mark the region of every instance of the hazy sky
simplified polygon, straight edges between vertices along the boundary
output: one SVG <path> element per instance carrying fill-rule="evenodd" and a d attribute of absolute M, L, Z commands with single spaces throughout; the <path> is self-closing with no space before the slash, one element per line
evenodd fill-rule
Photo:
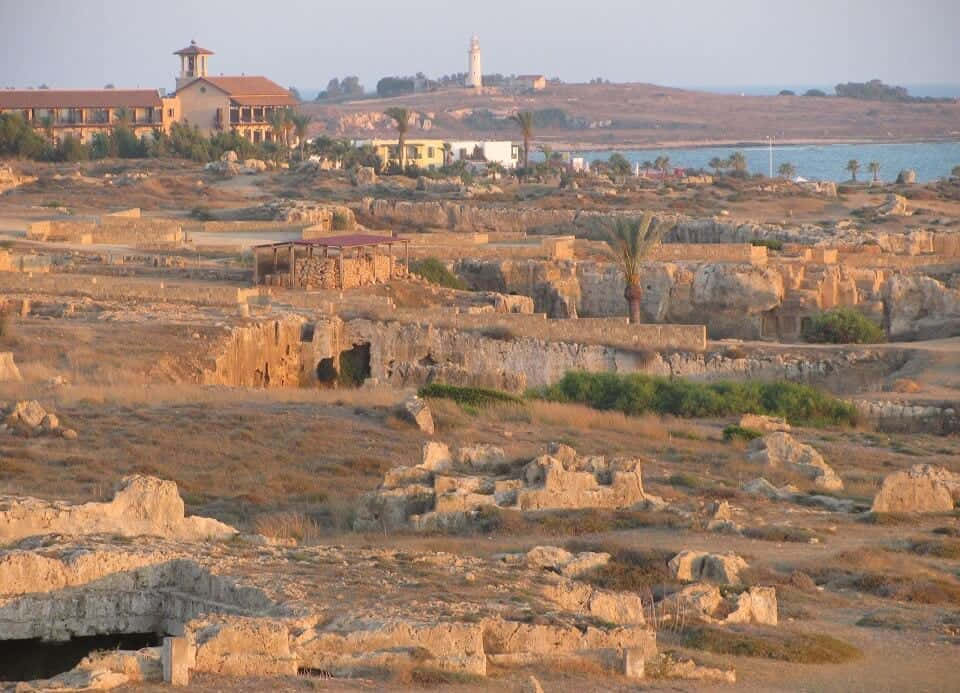
<path fill-rule="evenodd" d="M 212 74 L 263 74 L 285 85 L 323 88 L 331 77 L 357 74 L 369 90 L 382 75 L 424 73 L 433 76 L 466 70 L 466 50 L 471 33 L 480 35 L 484 73 L 542 73 L 569 81 L 585 81 L 593 77 L 674 85 L 790 85 L 827 84 L 878 77 L 887 82 L 905 84 L 960 82 L 959 0 L 552 0 L 405 0 L 369 0 L 249 2 L 242 0 L 162 0 L 156 3 L 124 0 L 0 0 L 0 86 L 101 87 L 110 81 L 120 87 L 172 87 L 179 62 L 171 53 L 194 40 L 215 52 L 210 64 Z"/>

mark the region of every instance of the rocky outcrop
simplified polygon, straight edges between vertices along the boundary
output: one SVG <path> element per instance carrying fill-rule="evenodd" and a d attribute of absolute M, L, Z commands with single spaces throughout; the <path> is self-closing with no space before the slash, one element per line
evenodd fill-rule
<path fill-rule="evenodd" d="M 941 467 L 930 465 L 915 465 L 908 470 L 896 472 L 885 477 L 881 487 L 874 499 L 871 510 L 878 513 L 889 513 L 908 512 L 927 513 L 950 512 L 960 498 L 960 476 Z"/>
<path fill-rule="evenodd" d="M 738 594 L 732 593 L 724 597 L 718 586 L 711 584 L 699 582 L 686 586 L 657 604 L 657 609 L 665 614 L 677 617 L 692 616 L 709 623 L 753 623 L 774 626 L 778 624 L 778 603 L 775 588 L 754 586 Z"/>
<path fill-rule="evenodd" d="M 723 584 L 738 584 L 740 580 L 740 572 L 748 567 L 746 561 L 738 555 L 731 553 L 720 554 L 698 551 L 684 550 L 675 556 L 668 562 L 668 566 L 673 576 L 682 581 L 705 581 Z"/>
<path fill-rule="evenodd" d="M 11 352 L 0 352 L 0 382 L 18 382 L 22 380 L 22 377 Z"/>
<path fill-rule="evenodd" d="M 186 517 L 184 505 L 174 482 L 146 476 L 135 475 L 123 478 L 111 502 L 74 505 L 61 502 L 50 502 L 30 497 L 0 496 L 0 544 L 36 535 L 57 534 L 71 536 L 97 534 L 112 534 L 129 537 L 152 535 L 191 541 L 226 538 L 237 533 L 235 529 L 210 518 Z"/>
<path fill-rule="evenodd" d="M 912 169 L 903 169 L 898 174 L 896 181 L 897 184 L 912 184 L 916 183 L 917 177 L 916 171 Z"/>
<path fill-rule="evenodd" d="M 457 455 L 458 465 L 454 467 L 448 448 L 443 444 L 431 442 L 425 445 L 421 463 L 414 467 L 398 467 L 387 472 L 379 489 L 362 499 L 354 523 L 355 528 L 362 530 L 394 529 L 409 525 L 424 530 L 468 524 L 484 509 L 496 507 L 528 511 L 580 508 L 626 508 L 638 505 L 661 507 L 664 501 L 644 493 L 641 478 L 641 460 L 618 458 L 610 460 L 600 456 L 581 457 L 570 447 L 552 444 L 547 454 L 538 457 L 526 465 L 519 474 L 508 471 L 500 475 L 481 476 L 468 474 L 478 468 L 490 469 L 489 461 L 502 460 L 502 451 L 469 449 Z"/>
<path fill-rule="evenodd" d="M 403 409 L 406 416 L 424 433 L 428 435 L 433 435 L 435 430 L 434 422 L 431 410 L 423 400 L 416 396 L 412 396 L 403 402 Z"/>
<path fill-rule="evenodd" d="M 948 337 L 960 333 L 960 288 L 950 288 L 929 276 L 896 274 L 884 283 L 882 290 L 883 294 L 885 326 L 891 339 L 930 339 Z"/>
<path fill-rule="evenodd" d="M 789 432 L 791 427 L 784 418 L 753 414 L 744 414 L 739 421 L 739 426 L 745 429 L 764 432 Z"/>
<path fill-rule="evenodd" d="M 833 469 L 824 461 L 822 456 L 812 446 L 800 443 L 786 432 L 774 432 L 754 441 L 750 444 L 753 450 L 748 456 L 751 461 L 762 463 L 768 466 L 781 468 L 801 475 L 813 481 L 814 485 L 825 490 L 834 491 L 843 490 L 843 482 Z"/>
<path fill-rule="evenodd" d="M 887 195 L 885 201 L 873 211 L 879 217 L 902 216 L 909 216 L 911 213 L 906 198 L 892 193 Z"/>
<path fill-rule="evenodd" d="M 574 223 L 578 213 L 571 210 L 547 210 L 531 207 L 502 207 L 460 204 L 448 201 L 408 201 L 365 198 L 358 209 L 362 214 L 389 223 L 466 232 L 482 232 L 495 231 L 522 232 L 544 227 L 566 227 Z"/>

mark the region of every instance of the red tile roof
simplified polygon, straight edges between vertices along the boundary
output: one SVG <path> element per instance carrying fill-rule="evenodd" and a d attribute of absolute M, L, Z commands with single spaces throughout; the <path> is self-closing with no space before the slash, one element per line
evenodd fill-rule
<path fill-rule="evenodd" d="M 290 245 L 341 248 L 348 248 L 399 243 L 406 243 L 407 239 L 391 236 L 381 236 L 369 234 L 347 234 L 349 235 L 329 236 L 316 239 L 285 241 L 252 246 L 256 248 L 282 247 Z"/>
<path fill-rule="evenodd" d="M 162 107 L 162 102 L 158 91 L 153 89 L 125 90 L 121 89 L 61 90 L 38 89 L 34 90 L 0 90 L 0 109 L 53 108 L 137 108 Z"/>
<path fill-rule="evenodd" d="M 191 41 L 190 45 L 173 53 L 176 55 L 214 55 L 213 51 L 198 46 L 195 41 Z"/>
<path fill-rule="evenodd" d="M 181 91 L 200 81 L 205 81 L 229 95 L 231 99 L 242 105 L 281 105 L 294 106 L 299 102 L 290 94 L 289 90 L 262 76 L 207 76 L 201 77 L 187 85 Z"/>

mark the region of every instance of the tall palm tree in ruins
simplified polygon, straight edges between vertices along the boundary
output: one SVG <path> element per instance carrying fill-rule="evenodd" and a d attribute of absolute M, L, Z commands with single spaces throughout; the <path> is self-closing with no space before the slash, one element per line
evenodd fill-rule
<path fill-rule="evenodd" d="M 406 141 L 406 136 L 409 127 L 410 113 L 409 109 L 400 107 L 392 107 L 387 109 L 384 113 L 394 121 L 398 136 L 398 159 L 402 173 L 406 168 L 406 153 L 405 149 Z"/>
<path fill-rule="evenodd" d="M 877 161 L 871 161 L 868 165 L 868 169 L 873 176 L 873 181 L 876 182 L 879 180 L 879 173 L 881 169 L 881 164 Z"/>
<path fill-rule="evenodd" d="M 613 249 L 625 278 L 626 286 L 624 294 L 629 309 L 630 323 L 640 323 L 641 301 L 643 293 L 640 278 L 640 264 L 656 244 L 660 242 L 667 229 L 666 225 L 661 222 L 653 223 L 653 215 L 647 211 L 642 218 L 617 218 L 610 229 L 608 242 Z"/>
<path fill-rule="evenodd" d="M 268 119 L 274 137 L 274 141 L 277 145 L 278 151 L 285 131 L 286 111 L 282 109 L 273 110 Z"/>
<path fill-rule="evenodd" d="M 524 169 L 527 169 L 529 165 L 529 157 L 530 143 L 533 138 L 534 117 L 533 112 L 525 111 L 516 113 L 510 117 L 521 129 L 524 143 L 523 147 Z"/>
<path fill-rule="evenodd" d="M 293 125 L 294 131 L 297 138 L 301 161 L 304 157 L 304 151 L 306 143 L 306 137 L 309 124 L 312 120 L 311 116 L 304 114 L 292 113 L 290 119 Z"/>

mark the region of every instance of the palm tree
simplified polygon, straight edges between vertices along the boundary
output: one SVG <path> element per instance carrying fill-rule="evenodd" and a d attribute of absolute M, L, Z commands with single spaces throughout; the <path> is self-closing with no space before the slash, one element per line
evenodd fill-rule
<path fill-rule="evenodd" d="M 785 162 L 779 166 L 778 172 L 781 177 L 788 178 L 793 178 L 796 173 L 796 169 L 791 163 Z"/>
<path fill-rule="evenodd" d="M 868 165 L 868 169 L 873 176 L 873 181 L 876 182 L 879 180 L 879 173 L 881 169 L 881 164 L 877 161 L 871 161 Z"/>
<path fill-rule="evenodd" d="M 659 242 L 667 230 L 666 225 L 659 222 L 653 225 L 653 215 L 647 211 L 641 219 L 631 218 L 616 218 L 610 230 L 608 242 L 615 253 L 626 283 L 624 294 L 629 309 L 630 323 L 639 323 L 643 291 L 640 281 L 640 264 L 655 244 Z"/>
<path fill-rule="evenodd" d="M 960 165 L 958 165 L 953 167 L 951 171 L 951 176 L 956 178 L 960 178 Z"/>
<path fill-rule="evenodd" d="M 290 107 L 283 109 L 283 122 L 284 144 L 289 150 L 291 132 L 293 132 L 295 126 L 293 119 L 295 115 L 294 111 Z"/>
<path fill-rule="evenodd" d="M 490 172 L 494 181 L 499 180 L 503 176 L 506 170 L 501 163 L 497 162 L 489 162 L 486 167 L 488 172 Z"/>
<path fill-rule="evenodd" d="M 658 156 L 653 163 L 654 167 L 659 170 L 664 178 L 666 177 L 670 167 L 670 160 L 668 156 Z"/>
<path fill-rule="evenodd" d="M 452 162 L 452 146 L 450 142 L 444 142 L 442 146 L 444 153 L 444 166 L 449 166 Z"/>
<path fill-rule="evenodd" d="M 538 146 L 538 150 L 544 155 L 544 163 L 548 165 L 550 164 L 553 152 L 551 147 L 546 144 Z"/>
<path fill-rule="evenodd" d="M 285 131 L 286 112 L 282 109 L 276 109 L 271 112 L 268 119 L 277 147 L 278 155 L 280 150 L 280 144 Z"/>
<path fill-rule="evenodd" d="M 533 112 L 525 111 L 512 114 L 511 119 L 521 128 L 524 145 L 524 150 L 523 154 L 524 158 L 524 169 L 527 169 L 529 164 L 529 152 L 530 142 L 533 138 L 534 117 Z"/>
<path fill-rule="evenodd" d="M 405 170 L 406 154 L 405 150 L 406 136 L 409 127 L 410 113 L 409 109 L 400 107 L 392 107 L 387 109 L 384 113 L 394 121 L 398 136 L 398 159 L 400 166 L 401 172 Z"/>
<path fill-rule="evenodd" d="M 292 113 L 290 117 L 298 142 L 301 161 L 304 157 L 304 150 L 306 142 L 306 136 L 309 125 L 313 118 L 306 114 Z"/>
<path fill-rule="evenodd" d="M 850 159 L 844 169 L 851 173 L 852 179 L 853 182 L 857 182 L 857 173 L 860 169 L 860 165 L 858 161 L 854 159 Z"/>
<path fill-rule="evenodd" d="M 54 140 L 54 120 L 51 114 L 41 118 L 39 122 L 47 138 L 52 144 Z"/>
<path fill-rule="evenodd" d="M 132 120 L 132 115 L 128 109 L 124 107 L 121 107 L 114 110 L 114 117 L 117 124 L 125 127 L 129 125 Z"/>
<path fill-rule="evenodd" d="M 745 171 L 747 168 L 746 158 L 742 152 L 734 152 L 729 159 L 729 163 L 732 168 L 737 171 Z"/>
<path fill-rule="evenodd" d="M 719 176 L 721 171 L 724 167 L 724 161 L 718 157 L 714 157 L 709 161 L 708 166 L 713 169 L 714 169 L 715 175 Z"/>

